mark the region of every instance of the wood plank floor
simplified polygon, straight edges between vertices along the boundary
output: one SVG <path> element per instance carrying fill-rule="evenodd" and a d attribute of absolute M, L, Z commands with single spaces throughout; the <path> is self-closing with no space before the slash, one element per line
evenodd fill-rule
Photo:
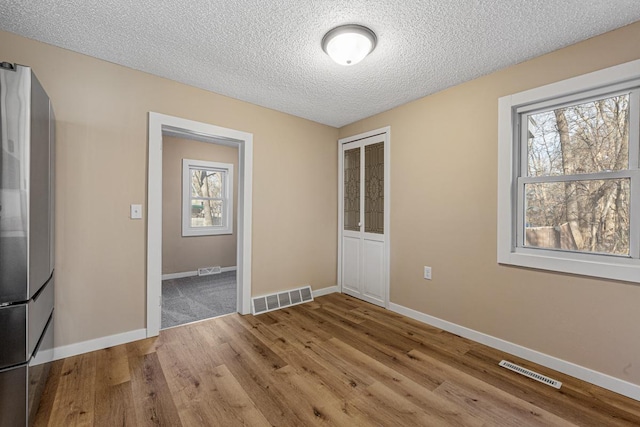
<path fill-rule="evenodd" d="M 477 426 L 626 426 L 640 426 L 640 402 L 616 394 L 341 294 L 318 297 L 314 302 L 257 316 L 232 315 L 162 331 L 159 337 L 73 357 L 55 362 L 35 422 L 35 426 L 271 426 Z M 499 367 L 498 362 L 503 358 L 564 382 L 562 388 L 557 390 Z"/>

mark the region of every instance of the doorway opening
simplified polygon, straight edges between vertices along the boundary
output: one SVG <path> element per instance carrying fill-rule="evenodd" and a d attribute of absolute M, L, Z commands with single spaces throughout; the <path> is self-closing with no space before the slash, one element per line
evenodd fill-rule
<path fill-rule="evenodd" d="M 167 328 L 237 312 L 237 222 L 233 217 L 237 213 L 238 179 L 238 148 L 219 144 L 214 141 L 206 142 L 172 136 L 163 135 L 162 218 L 162 300 L 161 329 Z"/>
<path fill-rule="evenodd" d="M 149 116 L 148 190 L 147 270 L 147 337 L 157 336 L 162 325 L 161 318 L 162 295 L 163 199 L 163 138 L 167 137 L 188 142 L 200 142 L 237 149 L 237 185 L 237 210 L 227 218 L 235 224 L 237 237 L 236 254 L 236 311 L 247 315 L 250 311 L 251 283 L 251 267 L 252 165 L 253 159 L 252 134 L 208 124 L 156 113 L 150 111 Z M 204 206 L 202 198 L 194 197 L 195 203 Z M 215 270 L 215 266 L 206 265 L 202 268 Z M 221 202 L 207 200 L 212 206 Z M 193 225 L 199 225 L 197 219 Z M 215 196 L 207 199 L 217 199 Z"/>

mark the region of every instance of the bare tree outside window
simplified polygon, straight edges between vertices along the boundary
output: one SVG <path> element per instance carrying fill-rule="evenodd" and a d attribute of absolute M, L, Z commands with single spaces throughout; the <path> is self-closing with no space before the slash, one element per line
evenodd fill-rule
<path fill-rule="evenodd" d="M 191 169 L 191 196 L 192 200 L 191 217 L 191 227 L 200 227 L 223 226 L 224 181 L 224 172 L 204 169 Z"/>
<path fill-rule="evenodd" d="M 508 265 L 640 283 L 640 79 L 640 60 L 618 65 L 502 97 L 498 100 L 498 263 Z"/>
<path fill-rule="evenodd" d="M 629 170 L 629 94 L 624 94 L 542 112 L 525 115 L 527 130 L 526 155 L 527 159 L 526 170 L 527 177 L 549 177 L 524 184 L 525 246 L 620 255 L 629 255 L 630 241 L 630 178 L 615 176 L 615 172 Z"/>

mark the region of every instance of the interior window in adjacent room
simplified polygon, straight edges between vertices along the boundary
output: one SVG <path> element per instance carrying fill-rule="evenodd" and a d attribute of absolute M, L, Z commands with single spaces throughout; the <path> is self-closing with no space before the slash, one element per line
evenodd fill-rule
<path fill-rule="evenodd" d="M 182 236 L 199 236 L 208 235 L 231 234 L 233 229 L 233 168 L 232 164 L 187 159 L 183 159 L 182 194 Z"/>

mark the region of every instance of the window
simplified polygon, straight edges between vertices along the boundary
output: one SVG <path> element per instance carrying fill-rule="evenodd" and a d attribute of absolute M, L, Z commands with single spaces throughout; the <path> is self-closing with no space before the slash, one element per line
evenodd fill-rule
<path fill-rule="evenodd" d="M 183 159 L 183 175 L 182 182 L 183 186 L 182 199 L 183 207 L 182 236 L 194 236 L 232 234 L 233 226 L 233 164 L 209 162 L 197 160 Z"/>
<path fill-rule="evenodd" d="M 640 280 L 640 60 L 502 98 L 499 106 L 498 263 L 636 282 Z"/>

